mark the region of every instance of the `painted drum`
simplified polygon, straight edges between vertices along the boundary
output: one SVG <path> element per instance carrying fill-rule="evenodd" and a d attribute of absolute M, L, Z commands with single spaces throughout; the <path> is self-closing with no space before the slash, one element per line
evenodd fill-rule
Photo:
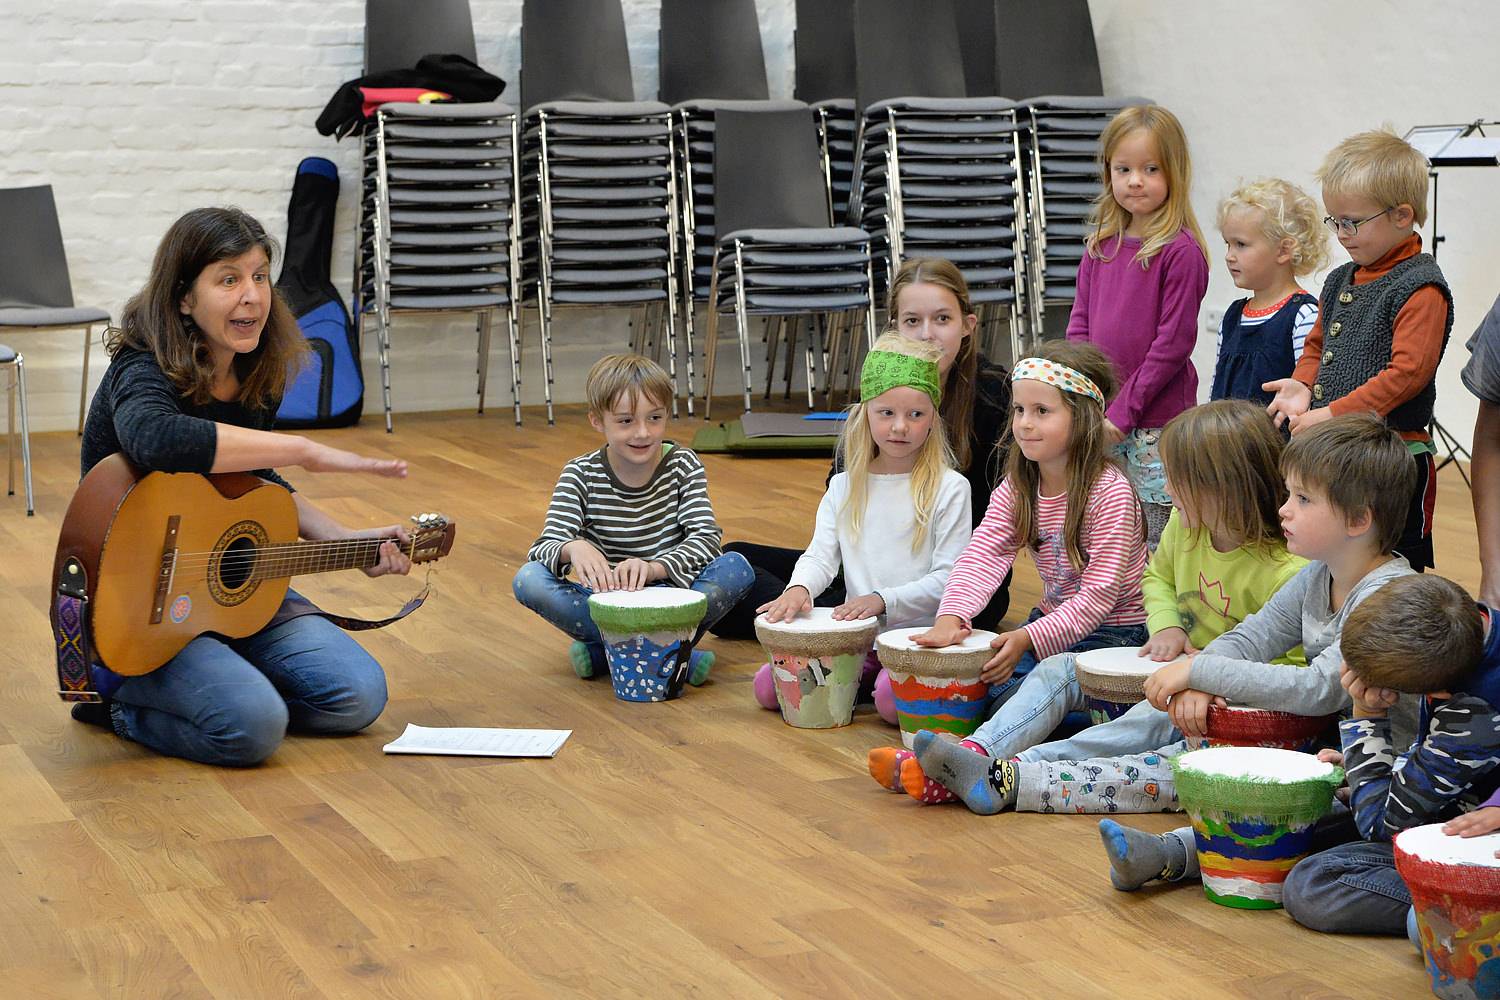
<path fill-rule="evenodd" d="M 865 658 L 872 649 L 879 629 L 879 619 L 834 620 L 831 608 L 815 608 L 788 621 L 770 623 L 762 613 L 755 621 L 756 634 L 771 665 L 778 702 L 785 722 L 793 727 L 819 729 L 845 726 L 850 723 Z"/>
<path fill-rule="evenodd" d="M 1337 721 L 1337 714 L 1310 716 L 1244 706 L 1231 705 L 1223 708 L 1211 704 L 1208 710 L 1206 738 L 1202 741 L 1204 746 L 1236 746 L 1276 748 L 1306 752 L 1312 750 L 1318 736 Z"/>
<path fill-rule="evenodd" d="M 1497 1000 L 1500 996 L 1500 861 L 1494 854 L 1500 847 L 1500 833 L 1470 838 L 1444 835 L 1440 823 L 1405 830 L 1394 838 L 1395 864 L 1411 893 L 1423 953 L 1433 993 L 1444 1000 Z"/>
<path fill-rule="evenodd" d="M 621 591 L 592 594 L 589 599 L 590 613 L 603 638 L 611 678 L 616 695 L 624 701 L 658 702 L 680 697 L 689 671 L 689 658 L 695 633 L 706 611 L 706 596 L 688 589 L 669 587 L 648 587 L 638 591 Z"/>
<path fill-rule="evenodd" d="M 1227 906 L 1250 909 L 1280 908 L 1283 884 L 1290 869 L 1310 851 L 1313 824 L 1330 810 L 1334 790 L 1343 780 L 1342 769 L 1310 755 L 1282 749 L 1254 747 L 1214 747 L 1181 753 L 1171 761 L 1179 800 L 1192 821 L 1204 888 L 1208 899 Z"/>
<path fill-rule="evenodd" d="M 1141 646 L 1096 648 L 1076 655 L 1074 666 L 1077 682 L 1086 702 L 1091 720 L 1096 726 L 1117 718 L 1135 704 L 1145 699 L 1144 681 L 1166 663 L 1140 656 Z"/>
<path fill-rule="evenodd" d="M 924 729 L 967 737 L 977 729 L 989 704 L 990 685 L 978 679 L 983 667 L 996 651 L 989 646 L 996 633 L 976 630 L 954 645 L 936 648 L 915 645 L 910 639 L 929 630 L 922 627 L 889 630 L 879 635 L 876 643 L 881 662 L 891 680 L 903 742 L 909 748 L 917 731 Z"/>

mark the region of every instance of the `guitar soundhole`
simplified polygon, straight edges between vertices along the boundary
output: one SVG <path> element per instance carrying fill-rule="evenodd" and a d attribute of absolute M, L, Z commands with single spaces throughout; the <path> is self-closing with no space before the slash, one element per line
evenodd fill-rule
<path fill-rule="evenodd" d="M 235 606 L 247 600 L 257 589 L 259 581 L 255 576 L 258 549 L 268 545 L 268 538 L 262 526 L 252 521 L 242 521 L 224 532 L 214 550 L 208 580 L 211 596 L 221 606 Z"/>

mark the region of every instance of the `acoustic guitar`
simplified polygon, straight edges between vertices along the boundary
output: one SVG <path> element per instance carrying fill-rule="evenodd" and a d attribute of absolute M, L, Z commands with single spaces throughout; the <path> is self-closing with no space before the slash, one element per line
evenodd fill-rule
<path fill-rule="evenodd" d="M 296 504 L 285 489 L 247 473 L 213 474 L 142 472 L 119 453 L 98 462 L 82 480 L 65 514 L 54 567 L 53 588 L 86 596 L 84 613 L 96 660 L 119 675 L 147 674 L 168 661 L 194 638 L 208 631 L 236 639 L 256 633 L 272 619 L 286 594 L 289 577 L 377 565 L 382 537 L 299 542 Z M 413 517 L 405 550 L 414 564 L 438 559 L 450 552 L 456 525 L 436 514 Z"/>

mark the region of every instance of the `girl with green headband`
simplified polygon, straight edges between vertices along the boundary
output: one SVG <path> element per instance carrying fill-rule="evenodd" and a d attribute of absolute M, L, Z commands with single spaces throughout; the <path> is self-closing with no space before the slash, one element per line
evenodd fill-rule
<path fill-rule="evenodd" d="M 967 481 L 955 469 L 938 410 L 941 400 L 937 347 L 894 333 L 884 335 L 867 356 L 861 373 L 861 402 L 852 406 L 839 444 L 845 470 L 833 476 L 818 510 L 813 537 L 795 567 L 784 593 L 756 609 L 772 622 L 788 621 L 813 608 L 813 599 L 827 587 L 842 567 L 848 598 L 833 611 L 834 619 L 847 620 L 884 616 L 888 629 L 932 624 L 952 565 L 971 537 L 970 492 Z M 756 698 L 767 708 L 778 707 L 769 663 L 756 672 Z M 873 657 L 866 664 L 872 673 L 880 668 Z"/>

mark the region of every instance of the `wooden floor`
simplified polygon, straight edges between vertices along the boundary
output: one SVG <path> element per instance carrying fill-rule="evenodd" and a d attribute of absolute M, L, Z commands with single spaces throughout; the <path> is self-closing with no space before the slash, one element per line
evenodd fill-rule
<path fill-rule="evenodd" d="M 645 706 L 615 700 L 608 682 L 579 682 L 567 664 L 567 639 L 515 604 L 509 583 L 537 532 L 560 464 L 598 444 L 576 406 L 549 429 L 537 411 L 517 430 L 506 413 L 401 416 L 389 438 L 373 415 L 359 428 L 318 433 L 338 446 L 407 458 L 412 474 L 403 482 L 289 471 L 293 482 L 349 524 L 378 524 L 438 508 L 459 523 L 455 550 L 433 573 L 437 594 L 413 617 L 363 639 L 389 673 L 391 705 L 366 733 L 346 739 L 290 738 L 264 767 L 230 772 L 163 758 L 70 719 L 55 690 L 45 593 L 60 519 L 77 478 L 77 438 L 60 432 L 34 438 L 38 515 L 26 519 L 21 497 L 0 498 L 0 604 L 8 617 L 0 686 L 0 995 L 16 998 L 421 998 L 923 997 L 937 994 L 1021 998 L 1416 998 L 1430 996 L 1418 956 L 1404 940 L 1327 937 L 1301 930 L 1282 912 L 1245 912 L 1210 904 L 1195 885 L 1122 893 L 1110 888 L 1094 817 L 972 814 L 960 806 L 926 807 L 877 787 L 866 774 L 866 751 L 891 742 L 895 732 L 866 711 L 842 731 L 796 731 L 754 704 L 749 679 L 762 658 L 755 644 L 708 641 L 719 657 L 712 681 L 675 702 Z M 704 457 L 725 538 L 803 544 L 824 479 L 825 461 Z M 555 759 L 506 761 L 382 755 L 406 724 L 570 728 L 574 735 Z M 1478 579 L 1467 490 L 1452 468 L 1440 474 L 1439 569 L 1473 589 Z M 328 608 L 373 616 L 395 609 L 418 584 L 351 573 L 307 579 L 298 586 Z M 1034 570 L 1022 566 L 1012 607 L 1027 608 L 1037 592 Z M 1181 816 L 1129 818 L 1158 832 L 1180 824 Z M 686 442 L 697 425 L 683 421 L 672 435 Z"/>

